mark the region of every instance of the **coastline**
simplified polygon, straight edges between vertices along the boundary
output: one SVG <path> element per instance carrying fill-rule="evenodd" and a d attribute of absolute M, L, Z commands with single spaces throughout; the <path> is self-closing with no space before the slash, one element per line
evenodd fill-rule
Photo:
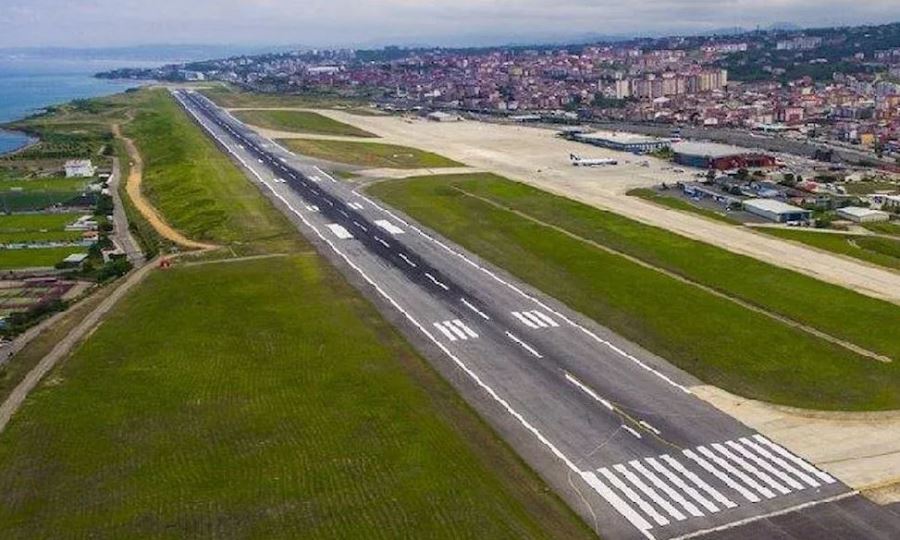
<path fill-rule="evenodd" d="M 32 135 L 19 131 L 6 129 L 0 126 L 0 137 L 7 136 L 10 138 L 17 137 L 21 137 L 23 140 L 21 144 L 5 150 L 0 150 L 0 159 L 4 158 L 23 152 L 39 143 L 40 139 Z"/>

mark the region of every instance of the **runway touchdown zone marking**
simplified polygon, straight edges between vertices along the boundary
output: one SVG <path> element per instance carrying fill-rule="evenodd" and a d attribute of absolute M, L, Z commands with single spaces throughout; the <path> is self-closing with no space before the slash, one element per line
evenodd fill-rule
<path fill-rule="evenodd" d="M 480 336 L 459 319 L 447 320 L 449 321 L 435 322 L 432 325 L 443 334 L 449 341 L 454 342 L 460 340 L 464 341 L 472 339 L 476 339 Z"/>
<path fill-rule="evenodd" d="M 340 239 L 350 239 L 354 238 L 352 234 L 344 227 L 338 224 L 328 224 L 327 226 L 332 232 L 336 236 Z"/>
<path fill-rule="evenodd" d="M 539 310 L 531 310 L 529 311 L 518 311 L 512 312 L 512 315 L 521 322 L 530 328 L 534 329 L 545 328 L 555 328 L 560 326 L 557 322 L 547 315 Z"/>

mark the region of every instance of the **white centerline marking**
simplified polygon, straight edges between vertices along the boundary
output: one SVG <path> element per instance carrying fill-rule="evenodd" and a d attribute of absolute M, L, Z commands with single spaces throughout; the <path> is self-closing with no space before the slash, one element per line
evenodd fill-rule
<path fill-rule="evenodd" d="M 486 320 L 490 320 L 490 317 L 481 311 L 479 309 L 464 298 L 460 298 L 461 302 L 468 308 L 473 311 L 481 317 Z"/>
<path fill-rule="evenodd" d="M 380 243 L 387 248 L 390 248 L 390 244 L 381 238 L 376 236 L 377 237 L 374 237 L 375 240 Z"/>
<path fill-rule="evenodd" d="M 538 358 L 543 358 L 543 356 L 539 353 L 532 347 L 513 334 L 507 331 L 506 334 L 509 338 L 521 346 L 534 356 Z"/>
<path fill-rule="evenodd" d="M 407 255 L 403 253 L 399 253 L 398 256 L 411 267 L 416 268 L 417 266 Z"/>
<path fill-rule="evenodd" d="M 602 404 L 611 411 L 614 410 L 613 405 L 607 400 L 601 397 L 593 390 L 567 372 L 565 375 L 566 379 L 592 398 Z"/>
<path fill-rule="evenodd" d="M 625 424 L 622 424 L 621 427 L 630 433 L 634 436 L 639 439 L 642 439 L 642 435 L 640 433 L 629 426 Z"/>
<path fill-rule="evenodd" d="M 429 273 L 425 272 L 425 276 L 430 280 L 436 285 L 447 291 L 449 291 L 449 287 L 440 281 L 435 278 L 434 276 Z"/>

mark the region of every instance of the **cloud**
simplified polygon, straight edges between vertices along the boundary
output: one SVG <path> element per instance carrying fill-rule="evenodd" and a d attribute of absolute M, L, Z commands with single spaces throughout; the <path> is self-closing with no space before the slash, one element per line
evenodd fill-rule
<path fill-rule="evenodd" d="M 281 44 L 328 46 L 388 43 L 451 43 L 554 38 L 592 33 L 611 35 L 688 32 L 738 26 L 750 28 L 782 21 L 819 26 L 900 20 L 900 3 L 896 0 L 630 0 L 349 0 L 85 0 L 5 0 L 0 15 L 0 47 L 61 45 L 70 46 L 101 46 L 152 43 Z"/>

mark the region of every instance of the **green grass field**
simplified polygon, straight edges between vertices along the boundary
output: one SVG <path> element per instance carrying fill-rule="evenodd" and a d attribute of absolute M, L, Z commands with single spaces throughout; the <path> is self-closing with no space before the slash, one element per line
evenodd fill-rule
<path fill-rule="evenodd" d="M 28 214 L 0 215 L 0 244 L 24 242 L 74 241 L 81 238 L 81 233 L 76 231 L 72 232 L 63 230 L 66 225 L 76 220 L 82 214 L 72 213 L 62 214 Z"/>
<path fill-rule="evenodd" d="M 457 162 L 436 154 L 408 147 L 381 143 L 365 142 L 299 139 L 286 139 L 278 141 L 291 150 L 310 157 L 368 168 L 387 168 L 404 169 L 458 167 L 463 166 Z"/>
<path fill-rule="evenodd" d="M 177 269 L 152 276 L 29 400 L 0 438 L 0 528 L 5 538 L 82 537 L 364 538 L 373 536 L 432 538 L 586 538 L 591 534 L 520 465 L 454 394 L 376 313 L 314 255 Z"/>
<path fill-rule="evenodd" d="M 638 197 L 673 209 L 692 213 L 729 224 L 740 224 L 740 222 L 730 217 L 724 212 L 720 213 L 694 205 L 681 198 L 665 195 L 651 189 L 633 189 L 627 192 L 628 195 Z"/>
<path fill-rule="evenodd" d="M 369 138 L 378 138 L 374 134 L 347 124 L 337 121 L 314 112 L 282 110 L 243 110 L 233 113 L 237 118 L 244 122 L 252 125 L 275 130 L 302 133 Z"/>
<path fill-rule="evenodd" d="M 897 358 L 898 338 L 890 329 L 900 326 L 900 314 L 894 305 L 872 299 L 614 215 L 490 175 L 453 175 L 386 182 L 373 185 L 368 191 L 581 312 L 709 382 L 744 396 L 795 406 L 824 409 L 875 410 L 900 408 L 900 380 L 898 362 L 886 364 L 865 358 L 728 301 L 464 194 L 459 188 L 500 203 L 587 238 L 674 271 L 776 311 L 787 311 L 800 320 L 839 330 L 861 344 Z"/>
<path fill-rule="evenodd" d="M 894 240 L 886 238 L 861 236 L 857 235 L 844 235 L 833 233 L 821 233 L 809 231 L 767 228 L 758 228 L 757 231 L 782 238 L 799 242 L 821 249 L 844 255 L 889 268 L 900 270 L 900 239 Z"/>
<path fill-rule="evenodd" d="M 900 236 L 900 221 L 895 220 L 890 222 L 867 223 L 862 226 L 873 232 L 896 236 Z"/>
<path fill-rule="evenodd" d="M 45 179 L 6 178 L 0 181 L 0 211 L 11 212 L 41 210 L 56 204 L 66 203 L 84 192 L 88 182 L 86 180 L 57 178 Z"/>
<path fill-rule="evenodd" d="M 184 114 L 172 97 L 165 90 L 150 90 L 136 97 L 138 114 L 132 124 L 126 126 L 126 133 L 134 138 L 145 162 L 143 191 L 173 226 L 192 238 L 226 244 L 239 252 L 259 250 L 263 241 L 269 251 L 292 251 L 298 238 L 289 227 L 285 227 L 286 219 L 262 198 L 257 190 L 232 163 Z"/>
<path fill-rule="evenodd" d="M 269 107 L 302 108 L 354 108 L 363 107 L 367 104 L 366 100 L 324 93 L 308 93 L 292 95 L 280 94 L 270 94 L 242 91 L 229 86 L 218 85 L 202 89 L 199 91 L 222 107 L 231 108 L 265 108 Z"/>
<path fill-rule="evenodd" d="M 869 181 L 871 182 L 852 182 L 844 184 L 843 185 L 848 194 L 870 194 L 879 191 L 900 191 L 900 184 L 888 182 Z"/>
<path fill-rule="evenodd" d="M 80 247 L 60 247 L 55 248 L 15 249 L 0 249 L 0 270 L 5 270 L 38 267 L 52 267 L 63 260 L 67 256 L 74 253 L 86 253 L 88 248 Z"/>

